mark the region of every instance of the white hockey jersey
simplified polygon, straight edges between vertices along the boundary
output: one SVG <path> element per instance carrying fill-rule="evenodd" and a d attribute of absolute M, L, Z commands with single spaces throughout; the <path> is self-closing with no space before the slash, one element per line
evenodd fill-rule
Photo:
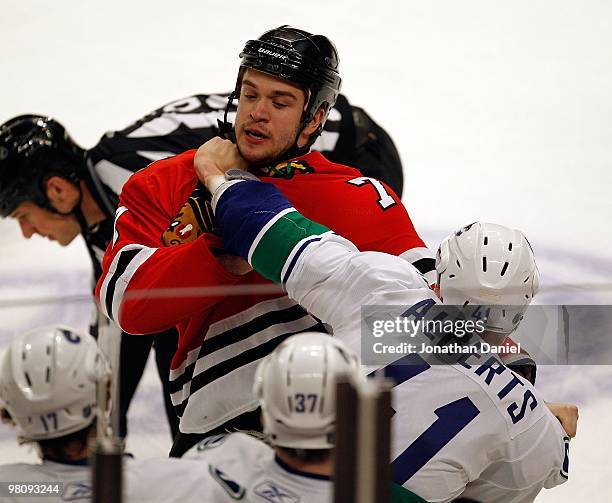
<path fill-rule="evenodd" d="M 392 450 L 394 480 L 431 502 L 447 502 L 460 495 L 482 502 L 510 503 L 531 502 L 543 487 L 552 487 L 566 481 L 568 468 L 568 437 L 531 384 L 500 363 L 496 355 L 470 354 L 461 364 L 435 364 L 418 354 L 410 354 L 384 368 L 384 374 L 394 381 Z M 259 273 L 284 285 L 289 295 L 312 314 L 331 326 L 335 336 L 340 338 L 361 356 L 361 306 L 388 306 L 387 313 L 396 309 L 395 317 L 403 317 L 408 308 L 439 302 L 419 272 L 400 258 L 376 252 L 360 252 L 352 243 L 301 216 L 279 192 L 268 184 L 241 181 L 227 184 L 213 195 L 213 207 L 223 232 L 224 248 L 248 260 Z"/>
<path fill-rule="evenodd" d="M 384 373 L 395 380 L 392 455 L 395 481 L 432 502 L 449 501 L 460 495 L 484 502 L 531 502 L 543 487 L 552 487 L 565 481 L 567 476 L 566 458 L 568 441 L 562 428 L 531 384 L 504 367 L 494 355 L 475 355 L 468 357 L 464 365 L 430 365 L 417 355 L 411 355 L 414 365 L 388 365 Z M 350 242 L 330 232 L 304 249 L 286 283 L 288 294 L 314 315 L 332 326 L 335 335 L 347 343 L 359 354 L 361 350 L 361 305 L 398 305 L 398 316 L 410 306 L 427 299 L 437 300 L 418 271 L 399 258 L 376 252 L 360 253 Z"/>
<path fill-rule="evenodd" d="M 217 501 L 227 501 L 213 499 L 219 486 L 209 471 L 209 466 L 201 461 L 171 458 L 154 458 L 142 460 L 125 456 L 123 460 L 123 503 L 199 503 Z M 40 464 L 32 464 L 20 463 L 0 466 L 0 482 L 4 483 L 0 493 L 0 502 L 21 503 L 41 501 L 41 495 L 28 496 L 23 494 L 23 489 L 18 490 L 22 492 L 11 497 L 8 492 L 8 483 L 27 488 L 27 483 L 50 484 L 51 492 L 47 491 L 50 496 L 42 498 L 44 502 L 55 503 L 67 501 L 85 503 L 93 500 L 93 491 L 91 479 L 91 467 L 85 464 L 72 464 L 44 461 Z M 52 488 L 56 485 L 60 485 L 55 493 Z"/>
<path fill-rule="evenodd" d="M 40 464 L 19 463 L 0 465 L 0 481 L 2 485 L 2 491 L 0 495 L 0 501 L 8 503 L 45 502 L 52 503 L 68 501 L 81 502 L 90 502 L 92 497 L 91 470 L 88 465 L 79 463 L 62 463 L 45 460 Z M 23 486 L 18 489 L 9 490 L 9 484 Z M 28 489 L 27 485 L 35 485 L 40 487 Z M 40 493 L 44 490 L 46 496 Z"/>
<path fill-rule="evenodd" d="M 243 433 L 234 433 L 227 435 L 212 436 L 202 441 L 186 453 L 182 459 L 194 459 L 201 463 L 209 476 L 209 482 L 201 495 L 200 501 L 211 503 L 221 503 L 242 500 L 252 503 L 268 503 L 272 502 L 285 503 L 326 503 L 330 501 L 333 487 L 328 477 L 297 471 L 288 466 L 275 456 L 273 449 L 261 441 Z"/>

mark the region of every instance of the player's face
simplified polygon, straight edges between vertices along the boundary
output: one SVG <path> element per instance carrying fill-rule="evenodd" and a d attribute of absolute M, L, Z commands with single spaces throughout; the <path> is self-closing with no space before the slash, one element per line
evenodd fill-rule
<path fill-rule="evenodd" d="M 243 158 L 250 164 L 264 163 L 273 161 L 289 149 L 295 143 L 304 109 L 306 96 L 304 92 L 300 87 L 288 82 L 258 71 L 247 69 L 243 77 L 236 119 L 236 136 L 238 149 Z"/>
<path fill-rule="evenodd" d="M 60 215 L 42 208 L 31 202 L 22 202 L 11 215 L 12 218 L 16 219 L 21 229 L 23 236 L 27 239 L 36 234 L 57 242 L 62 246 L 68 245 L 74 238 L 80 234 L 80 227 L 76 218 L 72 215 Z"/>

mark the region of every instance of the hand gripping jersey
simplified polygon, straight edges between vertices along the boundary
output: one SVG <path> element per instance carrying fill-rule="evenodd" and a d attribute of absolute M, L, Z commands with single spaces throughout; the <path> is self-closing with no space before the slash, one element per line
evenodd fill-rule
<path fill-rule="evenodd" d="M 434 364 L 413 352 L 384 367 L 385 375 L 394 380 L 392 452 L 394 480 L 431 502 L 449 501 L 460 495 L 482 502 L 531 502 L 543 487 L 551 487 L 566 481 L 568 466 L 568 440 L 562 428 L 532 385 L 512 372 L 490 353 L 472 354 L 454 364 Z M 401 259 L 377 252 L 360 253 L 353 244 L 319 224 L 306 219 L 274 188 L 256 181 L 235 181 L 224 185 L 214 193 L 213 206 L 226 248 L 244 257 L 265 276 L 283 284 L 290 297 L 333 328 L 334 336 L 342 338 L 356 353 L 361 354 L 361 307 L 365 305 L 394 306 L 399 317 L 416 307 L 438 302 L 419 272 Z"/>
<path fill-rule="evenodd" d="M 257 407 L 251 388 L 257 362 L 290 334 L 308 330 L 323 330 L 321 323 L 278 290 L 271 294 L 261 288 L 271 284 L 255 272 L 237 278 L 226 271 L 215 256 L 221 249 L 221 240 L 210 232 L 215 225 L 205 191 L 198 188 L 193 165 L 194 150 L 175 157 L 159 161 L 131 177 L 124 187 L 117 212 L 114 238 L 104 258 L 104 274 L 96 288 L 102 310 L 129 333 L 150 333 L 177 326 L 179 330 L 179 346 L 171 367 L 172 400 L 181 419 L 180 430 L 184 433 L 204 433 L 243 413 Z M 268 182 L 280 188 L 301 211 L 351 239 L 362 250 L 379 250 L 402 256 L 432 272 L 434 261 L 415 231 L 404 207 L 390 189 L 378 181 L 363 177 L 357 170 L 329 162 L 317 151 L 267 169 L 260 174 Z M 260 287 L 259 292 L 231 295 L 248 285 Z"/>

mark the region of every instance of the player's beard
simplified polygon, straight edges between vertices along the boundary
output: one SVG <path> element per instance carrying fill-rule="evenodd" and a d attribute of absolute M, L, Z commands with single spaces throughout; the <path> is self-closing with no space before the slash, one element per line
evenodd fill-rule
<path fill-rule="evenodd" d="M 236 140 L 236 145 L 239 153 L 246 161 L 251 166 L 263 166 L 273 164 L 278 161 L 284 160 L 284 156 L 296 143 L 300 129 L 299 123 L 295 128 L 292 134 L 280 136 L 281 144 L 280 146 L 276 146 L 272 145 L 266 149 L 261 149 L 261 151 L 249 153 L 244 151 L 240 145 L 240 141 Z M 252 124 L 244 124 L 240 126 L 242 135 L 246 135 L 245 129 Z M 271 139 L 279 136 L 276 133 Z"/>

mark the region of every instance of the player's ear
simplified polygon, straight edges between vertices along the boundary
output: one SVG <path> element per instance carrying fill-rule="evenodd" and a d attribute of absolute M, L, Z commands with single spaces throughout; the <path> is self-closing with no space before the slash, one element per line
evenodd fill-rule
<path fill-rule="evenodd" d="M 50 204 L 60 213 L 68 213 L 72 211 L 79 200 L 80 196 L 80 192 L 77 186 L 68 180 L 59 176 L 51 176 L 45 181 L 46 194 Z"/>
<path fill-rule="evenodd" d="M 437 283 L 432 286 L 432 288 L 435 294 L 439 299 L 440 297 L 440 289 Z"/>
<path fill-rule="evenodd" d="M 326 112 L 326 106 L 321 106 L 314 115 L 312 120 L 305 126 L 300 135 L 298 142 L 298 146 L 306 145 L 309 139 L 310 135 L 314 133 L 322 122 Z"/>

